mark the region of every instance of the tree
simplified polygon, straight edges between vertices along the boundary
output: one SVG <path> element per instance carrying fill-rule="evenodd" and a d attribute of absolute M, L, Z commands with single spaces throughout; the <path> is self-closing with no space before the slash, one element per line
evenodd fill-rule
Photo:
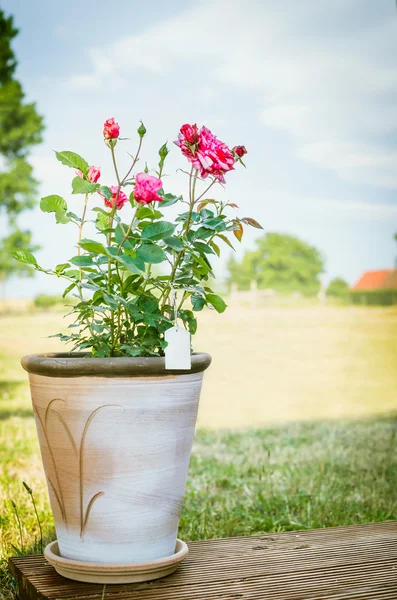
<path fill-rule="evenodd" d="M 33 245 L 31 232 L 26 230 L 14 229 L 11 233 L 0 241 L 0 284 L 4 285 L 6 280 L 12 275 L 16 275 L 22 277 L 31 277 L 34 273 L 34 269 L 29 265 L 16 261 L 9 253 L 16 250 L 23 250 L 33 252 L 40 248 L 39 246 Z"/>
<path fill-rule="evenodd" d="M 228 263 L 229 277 L 229 283 L 236 283 L 239 289 L 248 289 L 252 280 L 256 281 L 259 289 L 272 289 L 284 293 L 300 292 L 308 296 L 318 293 L 320 286 L 319 275 L 324 271 L 324 259 L 318 250 L 297 238 L 293 236 L 275 233 L 269 233 L 256 241 L 256 249 L 246 252 L 240 264 L 232 257 Z"/>
<path fill-rule="evenodd" d="M 332 297 L 340 298 L 344 298 L 348 297 L 349 293 L 349 286 L 347 282 L 341 278 L 335 278 L 330 282 L 326 291 L 326 295 Z"/>
<path fill-rule="evenodd" d="M 37 184 L 33 176 L 33 169 L 27 160 L 27 156 L 32 146 L 40 142 L 43 128 L 42 117 L 37 113 L 35 104 L 24 102 L 25 96 L 21 84 L 14 76 L 17 62 L 10 43 L 19 32 L 14 26 L 12 16 L 5 16 L 4 12 L 0 10 L 0 153 L 2 168 L 0 175 L 0 215 L 6 214 L 9 231 L 7 236 L 0 241 L 0 281 L 4 281 L 13 274 L 26 275 L 33 274 L 29 266 L 22 267 L 8 255 L 9 250 L 16 249 L 32 250 L 31 235 L 29 231 L 22 231 L 18 228 L 17 217 L 22 211 L 32 208 L 35 203 Z"/>

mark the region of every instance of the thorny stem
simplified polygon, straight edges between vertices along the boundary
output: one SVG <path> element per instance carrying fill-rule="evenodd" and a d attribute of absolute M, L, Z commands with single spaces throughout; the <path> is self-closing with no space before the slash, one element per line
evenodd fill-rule
<path fill-rule="evenodd" d="M 201 199 L 209 190 L 217 181 L 216 179 L 213 179 L 211 183 L 201 195 L 196 199 L 196 203 L 200 201 Z"/>
<path fill-rule="evenodd" d="M 140 206 L 138 205 L 133 215 L 133 217 L 129 226 L 119 246 L 117 253 L 117 255 L 119 255 L 125 242 L 129 236 L 134 225 L 136 218 L 138 212 L 140 208 Z"/>
<path fill-rule="evenodd" d="M 187 235 L 191 221 L 191 217 L 195 203 L 195 189 L 198 175 L 198 171 L 192 166 L 189 177 L 189 197 L 190 203 L 189 210 L 184 232 L 185 236 Z M 179 252 L 176 258 L 170 275 L 169 285 L 165 288 L 164 295 L 159 299 L 162 299 L 161 311 L 163 311 L 176 274 L 177 269 L 181 260 L 184 255 L 185 251 L 184 249 Z M 193 175 L 194 170 L 195 170 L 195 174 Z"/>
<path fill-rule="evenodd" d="M 85 223 L 85 219 L 88 205 L 88 193 L 85 196 L 85 201 L 81 219 L 79 226 L 78 240 L 77 244 L 77 248 L 78 256 L 82 255 L 81 254 L 81 241 L 83 229 Z M 82 268 L 80 265 L 79 270 L 79 279 L 80 285 L 76 287 L 78 287 L 78 291 L 81 301 L 84 301 L 81 283 L 82 279 Z M 92 329 L 92 325 L 89 321 L 88 315 L 86 319 L 87 326 L 92 336 L 95 337 Z"/>
<path fill-rule="evenodd" d="M 115 213 L 120 192 L 122 185 L 127 179 L 138 160 L 138 159 L 142 144 L 142 138 L 141 136 L 137 151 L 130 168 L 122 180 L 120 179 L 114 149 L 111 145 L 110 149 L 115 172 L 118 184 L 117 192 L 113 207 L 109 217 L 109 229 L 112 229 L 113 223 L 113 218 Z M 115 334 L 114 311 L 111 309 L 111 354 L 113 354 L 115 347 L 115 341 L 119 339 L 121 327 L 121 309 L 119 306 L 117 313 L 117 334 L 115 340 Z M 138 206 L 134 214 L 132 221 L 118 249 L 117 254 L 118 256 L 120 254 L 122 247 L 129 235 L 133 226 L 139 206 Z M 111 278 L 111 265 L 112 261 L 110 257 L 108 259 L 108 293 L 111 294 L 111 286 L 110 282 Z M 107 238 L 108 246 L 111 246 L 111 231 L 110 231 Z M 116 264 L 116 268 L 119 278 L 121 286 L 122 282 Z"/>
<path fill-rule="evenodd" d="M 142 146 L 142 142 L 143 138 L 141 136 L 140 139 L 138 147 L 137 152 L 134 158 L 131 166 L 127 173 L 123 179 L 121 183 L 122 184 L 126 181 L 132 170 L 137 162 L 139 158 L 139 154 Z"/>
<path fill-rule="evenodd" d="M 82 215 L 81 220 L 79 227 L 78 241 L 77 246 L 78 256 L 82 255 L 81 254 L 81 246 L 80 246 L 82 235 L 83 227 L 85 223 L 85 218 L 87 209 L 88 201 L 88 194 L 86 194 L 85 197 L 85 201 Z M 81 267 L 79 267 L 80 274 L 79 275 L 79 279 L 81 283 L 82 277 L 82 271 Z M 81 292 L 81 287 L 80 290 Z"/>
<path fill-rule="evenodd" d="M 116 197 L 113 203 L 113 207 L 109 215 L 108 229 L 111 230 L 113 225 L 113 218 L 115 213 L 120 192 L 121 188 L 121 183 L 118 171 L 117 166 L 114 149 L 112 146 L 110 148 L 114 167 L 117 180 L 118 183 Z M 111 333 L 111 355 L 113 355 L 114 347 L 114 312 L 111 308 L 111 321 L 110 325 Z M 111 293 L 111 282 L 110 284 L 111 276 L 111 259 L 109 256 L 108 261 L 108 280 L 107 285 L 109 296 Z M 111 231 L 109 231 L 107 238 L 107 243 L 109 247 L 111 244 Z"/>

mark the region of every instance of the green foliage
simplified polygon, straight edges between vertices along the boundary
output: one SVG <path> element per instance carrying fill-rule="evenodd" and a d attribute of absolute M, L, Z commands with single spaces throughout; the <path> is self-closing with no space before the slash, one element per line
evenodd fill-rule
<path fill-rule="evenodd" d="M 202 539 L 270 533 L 390 520 L 397 518 L 397 505 L 395 491 L 395 481 L 397 476 L 396 441 L 396 415 L 368 421 L 297 423 L 283 426 L 242 432 L 226 430 L 212 431 L 199 430 L 192 455 L 179 532 L 182 539 Z"/>
<path fill-rule="evenodd" d="M 347 282 L 341 278 L 335 278 L 330 282 L 326 291 L 326 295 L 330 297 L 341 298 L 343 299 L 349 297 L 349 286 Z"/>
<path fill-rule="evenodd" d="M 198 429 L 191 458 L 178 536 L 183 539 L 198 540 L 277 533 L 281 532 L 387 521 L 397 519 L 395 483 L 397 477 L 396 436 L 396 416 L 390 415 L 361 421 L 300 423 L 243 431 Z M 21 524 L 24 554 L 40 554 L 42 545 L 56 539 L 45 480 L 39 468 L 31 469 L 40 462 L 33 416 L 30 409 L 26 414 L 4 419 L 5 410 L 3 400 L 0 416 L 0 438 L 2 442 L 0 488 L 5 499 L 0 510 L 3 538 L 0 571 L 0 599 L 17 600 L 17 590 L 7 568 L 7 558 L 21 548 L 21 535 L 18 522 L 8 499 L 13 497 Z M 33 487 L 37 513 L 32 503 L 33 498 L 22 485 L 22 480 L 30 470 L 29 485 Z M 26 406 L 30 403 L 26 393 Z"/>
<path fill-rule="evenodd" d="M 34 273 L 33 267 L 37 263 L 31 253 L 37 250 L 38 246 L 32 245 L 31 232 L 24 230 L 14 229 L 8 236 L 0 240 L 0 281 L 4 281 L 13 274 L 23 277 L 31 277 Z"/>
<path fill-rule="evenodd" d="M 81 156 L 76 153 L 69 151 L 62 151 L 60 152 L 55 152 L 57 159 L 64 165 L 76 170 L 80 170 L 84 175 L 87 175 L 89 168 L 88 163 Z"/>
<path fill-rule="evenodd" d="M 0 9 L 0 157 L 5 161 L 0 173 L 0 216 L 3 214 L 7 216 L 11 229 L 9 235 L 0 242 L 0 251 L 2 259 L 0 265 L 0 279 L 5 280 L 13 274 L 25 276 L 32 273 L 26 266 L 22 267 L 6 253 L 10 249 L 20 249 L 22 242 L 26 244 L 25 249 L 32 247 L 31 236 L 28 231 L 19 231 L 16 222 L 17 217 L 21 212 L 34 206 L 36 195 L 37 183 L 33 177 L 32 168 L 28 162 L 26 157 L 32 146 L 41 142 L 41 135 L 43 127 L 42 118 L 37 112 L 34 103 L 26 103 L 24 93 L 21 84 L 14 77 L 17 62 L 11 46 L 12 39 L 18 34 L 18 30 L 14 27 L 12 17 L 6 17 L 4 12 Z M 15 242 L 14 248 L 10 245 Z"/>
<path fill-rule="evenodd" d="M 379 289 L 381 290 L 362 291 L 358 290 L 354 290 L 350 292 L 350 298 L 353 304 L 358 305 L 367 306 L 391 306 L 397 304 L 397 289 Z"/>
<path fill-rule="evenodd" d="M 228 261 L 229 283 L 236 283 L 239 289 L 249 289 L 251 281 L 256 281 L 260 289 L 273 289 L 282 293 L 300 292 L 307 297 L 318 293 L 320 286 L 319 275 L 324 271 L 324 259 L 318 250 L 297 238 L 289 235 L 274 233 L 269 233 L 256 241 L 256 249 L 252 251 L 246 251 L 240 264 L 233 257 Z"/>
<path fill-rule="evenodd" d="M 86 196 L 81 217 L 69 212 L 66 201 L 56 194 L 41 198 L 40 208 L 45 213 L 54 213 L 56 223 L 78 225 L 77 252 L 53 269 L 46 269 L 39 265 L 31 253 L 19 251 L 10 253 L 24 264 L 66 281 L 67 285 L 62 298 L 72 295 L 77 299 L 70 312 L 76 319 L 70 326 L 71 333 L 56 335 L 63 341 L 72 344 L 72 350 L 91 350 L 92 356 L 162 356 L 166 345 L 164 332 L 174 325 L 176 317 L 192 335 L 198 330 L 195 314 L 207 306 L 222 314 L 227 306 L 220 296 L 214 293 L 209 284 L 214 275 L 210 258 L 221 253 L 216 239 L 231 244 L 225 234 L 238 232 L 240 240 L 244 224 L 260 227 L 255 220 L 245 217 L 241 219 L 227 215 L 229 203 L 216 200 L 202 200 L 209 182 L 203 182 L 204 192 L 199 193 L 199 175 L 197 170 L 192 168 L 188 181 L 189 201 L 160 189 L 158 200 L 150 198 L 148 205 L 141 205 L 134 200 L 134 192 L 129 196 L 134 215 L 130 223 L 123 223 L 120 210 L 117 206 L 100 208 L 94 208 L 97 239 L 87 239 L 83 237 L 84 226 L 90 219 L 87 214 L 93 194 L 98 192 L 108 200 L 113 196 L 109 187 L 88 181 L 89 163 L 78 154 L 68 151 L 56 152 L 56 157 L 64 166 L 81 171 L 81 177 L 75 175 L 72 181 L 72 193 Z M 128 185 L 135 186 L 133 168 L 137 162 L 146 128 L 142 124 L 138 129 L 139 145 L 131 166 L 124 178 L 120 178 L 113 144 L 106 143 L 111 153 L 119 190 Z M 183 202 L 183 212 L 172 222 L 165 219 L 167 207 Z M 157 176 L 161 176 L 169 150 L 165 143 L 160 149 Z M 161 265 L 161 273 L 156 273 L 152 265 Z M 192 310 L 185 306 L 190 297 Z M 211 186 L 218 182 L 214 179 Z"/>
<path fill-rule="evenodd" d="M 50 308 L 59 305 L 63 305 L 65 302 L 61 296 L 53 295 L 42 294 L 38 294 L 34 299 L 34 306 L 38 308 Z"/>

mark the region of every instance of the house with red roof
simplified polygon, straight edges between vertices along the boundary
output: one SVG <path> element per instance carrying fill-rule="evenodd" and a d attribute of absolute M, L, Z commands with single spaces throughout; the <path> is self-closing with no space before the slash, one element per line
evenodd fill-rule
<path fill-rule="evenodd" d="M 385 270 L 366 271 L 351 289 L 353 302 L 357 304 L 390 305 L 397 304 L 397 269 L 383 269 Z"/>

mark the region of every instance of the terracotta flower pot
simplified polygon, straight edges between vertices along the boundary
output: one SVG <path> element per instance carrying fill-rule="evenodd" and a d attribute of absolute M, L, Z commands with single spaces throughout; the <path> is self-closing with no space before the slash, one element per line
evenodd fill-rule
<path fill-rule="evenodd" d="M 33 406 L 55 524 L 60 554 L 67 559 L 108 564 L 128 564 L 154 560 L 169 556 L 174 553 L 204 371 L 212 361 L 209 355 L 201 353 L 192 356 L 192 369 L 188 371 L 165 371 L 164 358 L 90 358 L 80 354 L 43 354 L 24 357 L 21 363 L 29 375 Z"/>

